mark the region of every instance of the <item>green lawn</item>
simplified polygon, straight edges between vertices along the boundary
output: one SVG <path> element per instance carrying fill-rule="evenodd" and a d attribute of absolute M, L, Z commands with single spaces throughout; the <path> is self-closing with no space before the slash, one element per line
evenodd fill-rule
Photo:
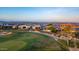
<path fill-rule="evenodd" d="M 9 51 L 57 51 L 68 50 L 63 48 L 62 49 L 61 44 L 60 46 L 58 42 L 57 42 L 52 38 L 48 36 L 41 34 L 30 32 L 23 32 L 15 31 L 17 32 L 14 31 L 12 35 L 2 36 L 0 36 L 0 50 Z"/>

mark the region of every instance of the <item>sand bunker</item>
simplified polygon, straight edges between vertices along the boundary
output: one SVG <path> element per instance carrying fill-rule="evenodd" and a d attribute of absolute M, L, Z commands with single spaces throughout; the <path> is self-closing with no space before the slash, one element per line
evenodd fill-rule
<path fill-rule="evenodd" d="M 12 32 L 0 32 L 0 35 L 8 35 L 12 34 Z"/>

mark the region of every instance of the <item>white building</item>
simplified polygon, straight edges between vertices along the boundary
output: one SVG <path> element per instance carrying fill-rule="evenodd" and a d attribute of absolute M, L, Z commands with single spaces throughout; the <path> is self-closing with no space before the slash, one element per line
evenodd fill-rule
<path fill-rule="evenodd" d="M 18 26 L 17 25 L 13 25 L 12 28 L 13 29 L 18 29 Z"/>
<path fill-rule="evenodd" d="M 39 25 L 33 25 L 32 28 L 34 31 L 40 31 L 41 30 L 41 26 Z"/>
<path fill-rule="evenodd" d="M 19 25 L 18 28 L 21 29 L 25 29 L 26 30 L 30 28 L 32 26 L 28 25 Z"/>

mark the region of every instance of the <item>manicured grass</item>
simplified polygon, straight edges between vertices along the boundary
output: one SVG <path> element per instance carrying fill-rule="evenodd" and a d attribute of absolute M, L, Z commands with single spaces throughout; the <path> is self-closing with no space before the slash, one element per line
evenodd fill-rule
<path fill-rule="evenodd" d="M 62 46 L 60 45 L 52 38 L 48 36 L 42 34 L 30 32 L 23 32 L 17 31 L 13 31 L 13 34 L 5 36 L 0 36 L 0 50 L 4 50 L 13 51 L 58 51 L 67 50 L 60 47 Z"/>

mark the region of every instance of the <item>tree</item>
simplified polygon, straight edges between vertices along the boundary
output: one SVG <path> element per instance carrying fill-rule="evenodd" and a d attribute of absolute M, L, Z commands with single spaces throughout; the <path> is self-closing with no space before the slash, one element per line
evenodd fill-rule
<path fill-rule="evenodd" d="M 48 24 L 47 27 L 48 30 L 52 30 L 50 31 L 56 33 L 57 31 L 55 27 L 51 24 Z"/>

